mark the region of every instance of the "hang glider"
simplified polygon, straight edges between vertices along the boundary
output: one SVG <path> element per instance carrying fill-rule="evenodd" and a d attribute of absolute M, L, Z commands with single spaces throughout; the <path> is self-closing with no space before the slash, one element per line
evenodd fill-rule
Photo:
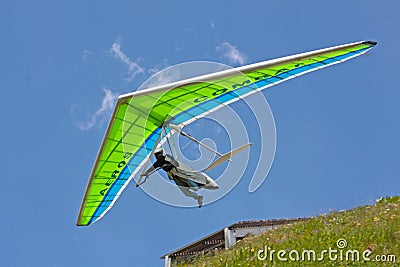
<path fill-rule="evenodd" d="M 376 45 L 376 42 L 367 41 L 353 43 L 299 54 L 262 62 L 197 77 L 119 96 L 119 98 L 92 170 L 80 210 L 77 225 L 82 226 L 87 226 L 103 217 L 115 203 L 123 191 L 149 158 L 157 143 L 162 142 L 161 133 L 165 122 L 182 127 L 218 109 L 249 95 L 295 77 L 342 62 L 361 55 Z"/>

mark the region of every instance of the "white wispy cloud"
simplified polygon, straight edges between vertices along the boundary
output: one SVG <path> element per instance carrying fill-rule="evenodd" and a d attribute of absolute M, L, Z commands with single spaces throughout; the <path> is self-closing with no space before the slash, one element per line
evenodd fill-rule
<path fill-rule="evenodd" d="M 103 122 L 111 116 L 118 94 L 114 93 L 110 90 L 106 88 L 103 88 L 103 91 L 105 94 L 102 100 L 101 106 L 98 108 L 96 112 L 89 117 L 88 121 L 78 123 L 78 127 L 82 130 L 88 130 L 92 128 L 97 124 L 100 122 Z M 70 111 L 73 112 L 73 110 Z"/>
<path fill-rule="evenodd" d="M 215 21 L 210 21 L 210 24 L 211 28 L 215 29 L 216 27 L 215 23 L 213 22 Z"/>
<path fill-rule="evenodd" d="M 149 88 L 174 82 L 178 80 L 180 80 L 180 73 L 179 69 L 175 68 L 167 68 L 161 71 L 156 67 L 149 69 L 148 73 L 152 76 L 147 80 L 143 86 L 143 88 Z"/>
<path fill-rule="evenodd" d="M 142 73 L 144 70 L 139 64 L 133 61 L 122 51 L 121 46 L 120 40 L 117 40 L 117 41 L 113 43 L 110 52 L 112 54 L 118 59 L 124 63 L 128 66 L 128 71 L 129 77 L 125 80 L 129 81 L 129 82 L 133 80 L 137 74 Z"/>
<path fill-rule="evenodd" d="M 84 50 L 82 57 L 83 62 L 86 64 L 87 64 L 88 60 L 91 55 L 91 51 L 89 50 Z"/>
<path fill-rule="evenodd" d="M 241 65 L 245 64 L 246 60 L 246 55 L 238 50 L 235 46 L 231 45 L 229 42 L 225 42 L 216 47 L 216 50 L 217 52 L 222 54 L 222 56 L 229 60 L 232 63 L 238 63 Z"/>

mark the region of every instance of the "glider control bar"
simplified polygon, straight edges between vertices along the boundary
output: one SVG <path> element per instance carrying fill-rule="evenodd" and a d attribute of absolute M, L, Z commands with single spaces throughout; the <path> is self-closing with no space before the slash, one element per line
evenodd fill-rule
<path fill-rule="evenodd" d="M 160 142 L 165 131 L 165 129 L 163 125 L 162 130 L 152 150 L 148 157 L 146 162 L 142 168 L 142 171 L 136 183 L 136 187 L 140 186 L 142 184 L 146 181 L 146 178 L 144 182 L 141 182 L 143 175 L 143 174 L 147 167 L 150 162 L 151 158 L 155 151 L 155 150 Z M 151 173 L 153 173 L 152 171 Z"/>
<path fill-rule="evenodd" d="M 227 153 L 223 154 L 213 149 L 199 141 L 187 133 L 183 132 L 181 127 L 178 126 L 173 124 L 168 124 L 170 127 L 172 129 L 184 136 L 204 147 L 219 156 L 220 157 L 204 170 L 208 171 L 214 168 L 222 163 L 226 161 L 232 162 L 231 157 L 252 145 L 251 143 L 246 144 Z"/>
<path fill-rule="evenodd" d="M 183 132 L 181 128 L 181 127 L 178 126 L 173 124 L 168 124 L 171 128 L 182 135 L 204 147 L 214 153 L 221 157 L 224 155 L 199 141 L 187 133 Z"/>

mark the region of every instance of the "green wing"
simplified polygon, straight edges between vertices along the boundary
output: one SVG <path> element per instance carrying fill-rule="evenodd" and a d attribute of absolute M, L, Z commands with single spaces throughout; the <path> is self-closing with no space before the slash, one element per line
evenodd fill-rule
<path fill-rule="evenodd" d="M 120 96 L 117 103 L 92 171 L 80 211 L 77 224 L 81 226 L 90 224 L 101 218 L 113 205 L 129 182 L 137 173 L 147 160 L 153 148 L 159 139 L 163 122 L 167 120 L 176 125 L 184 126 L 205 115 L 255 92 L 309 72 L 342 62 L 362 54 L 374 46 L 376 42 L 364 41 L 272 60 L 202 76 L 157 87 Z"/>

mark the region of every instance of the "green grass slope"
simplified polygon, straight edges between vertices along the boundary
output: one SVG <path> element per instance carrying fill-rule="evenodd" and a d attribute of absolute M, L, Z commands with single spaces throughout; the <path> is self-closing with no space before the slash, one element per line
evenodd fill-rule
<path fill-rule="evenodd" d="M 347 211 L 335 212 L 285 226 L 266 232 L 260 235 L 247 237 L 228 250 L 215 251 L 212 255 L 203 255 L 177 266 L 286 266 L 400 266 L 400 197 L 395 197 L 381 198 L 371 205 L 355 208 Z"/>

